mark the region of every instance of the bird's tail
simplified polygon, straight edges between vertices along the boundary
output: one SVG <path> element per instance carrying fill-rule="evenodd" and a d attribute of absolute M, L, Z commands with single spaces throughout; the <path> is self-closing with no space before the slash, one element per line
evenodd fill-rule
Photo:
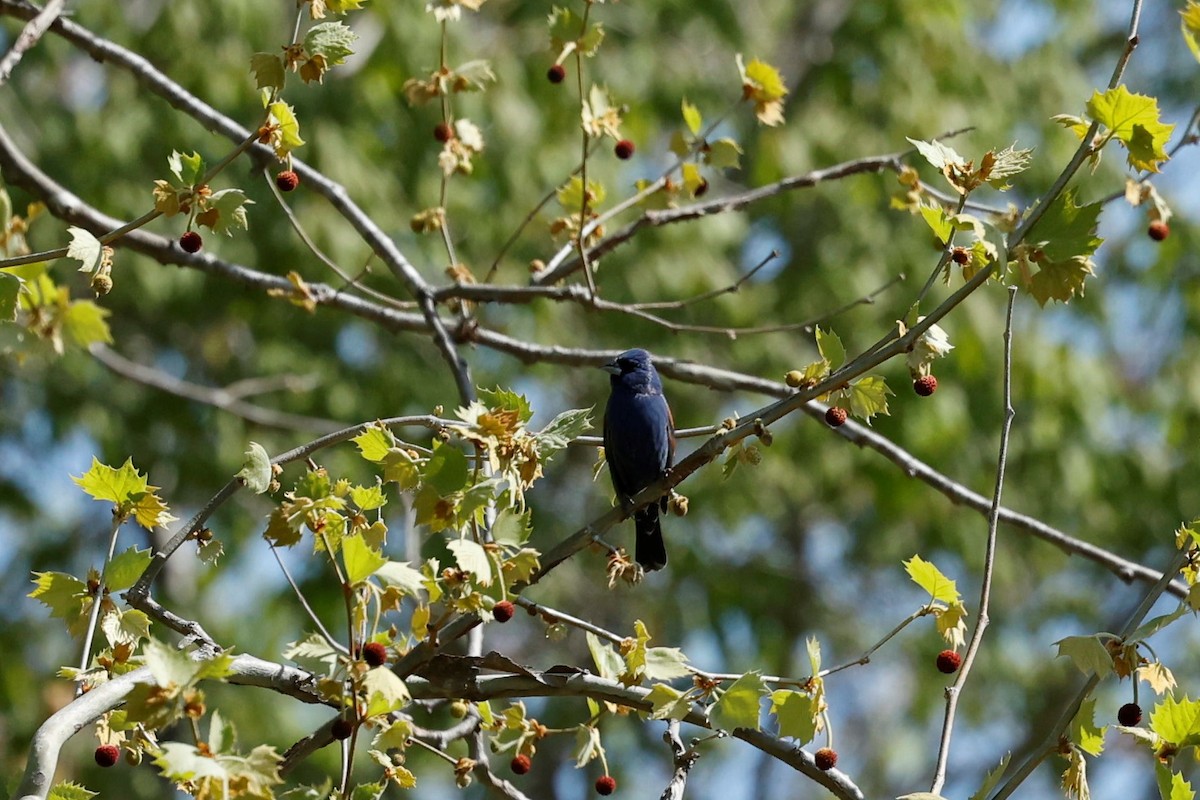
<path fill-rule="evenodd" d="M 635 542 L 635 559 L 647 572 L 662 569 L 667 563 L 667 556 L 659 518 L 659 504 L 653 503 L 635 512 L 636 537 Z"/>

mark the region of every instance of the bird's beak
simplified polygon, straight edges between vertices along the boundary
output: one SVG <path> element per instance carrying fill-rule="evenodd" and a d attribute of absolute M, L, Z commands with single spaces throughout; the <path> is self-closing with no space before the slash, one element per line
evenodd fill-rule
<path fill-rule="evenodd" d="M 612 375 L 621 375 L 621 368 L 615 360 L 601 366 L 600 369 L 604 370 Z"/>

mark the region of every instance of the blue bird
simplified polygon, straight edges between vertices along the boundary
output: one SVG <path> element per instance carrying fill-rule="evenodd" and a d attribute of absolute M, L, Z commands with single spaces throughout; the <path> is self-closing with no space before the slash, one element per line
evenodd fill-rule
<path fill-rule="evenodd" d="M 604 438 L 605 456 L 618 499 L 626 508 L 633 496 L 662 477 L 674 462 L 675 441 L 673 417 L 664 395 L 661 381 L 646 350 L 632 348 L 602 367 L 610 374 L 611 393 L 607 403 L 604 421 Z M 635 559 L 647 571 L 659 570 L 667 564 L 667 557 L 659 519 L 660 512 L 667 509 L 667 496 L 633 512 L 636 528 Z"/>

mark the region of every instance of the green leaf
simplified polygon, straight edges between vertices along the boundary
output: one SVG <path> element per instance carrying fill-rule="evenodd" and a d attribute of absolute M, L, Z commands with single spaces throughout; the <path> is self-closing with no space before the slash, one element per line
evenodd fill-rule
<path fill-rule="evenodd" d="M 806 693 L 792 690 L 777 690 L 771 694 L 771 712 L 777 716 L 779 723 L 779 736 L 796 739 L 799 744 L 806 744 L 812 741 L 816 734 L 819 715 L 819 701 Z"/>
<path fill-rule="evenodd" d="M 882 377 L 876 376 L 867 376 L 849 385 L 850 413 L 868 422 L 876 414 L 888 414 L 887 396 L 893 394 Z"/>
<path fill-rule="evenodd" d="M 245 486 L 256 494 L 264 494 L 268 489 L 273 476 L 270 456 L 262 446 L 255 442 L 250 442 L 248 448 L 244 454 L 244 459 L 242 467 L 235 477 L 240 478 Z"/>
<path fill-rule="evenodd" d="M 188 686 L 198 674 L 201 666 L 200 662 L 195 661 L 186 653 L 155 639 L 150 639 L 144 649 L 146 665 L 149 669 L 157 686 L 164 688 Z"/>
<path fill-rule="evenodd" d="M 598 728 L 593 725 L 578 725 L 576 729 L 575 746 L 575 754 L 576 768 L 581 768 L 604 753 Z"/>
<path fill-rule="evenodd" d="M 955 228 L 949 217 L 940 206 L 921 206 L 920 214 L 933 233 L 940 246 L 945 246 L 950 240 Z"/>
<path fill-rule="evenodd" d="M 571 178 L 562 186 L 556 190 L 556 197 L 561 207 L 569 213 L 578 214 L 582 211 L 583 197 L 583 187 L 582 180 L 576 176 Z M 589 199 L 588 204 L 589 208 L 595 208 L 604 201 L 606 194 L 603 184 L 589 179 L 588 186 Z"/>
<path fill-rule="evenodd" d="M 99 266 L 102 254 L 102 244 L 93 234 L 79 227 L 73 226 L 67 228 L 72 240 L 67 249 L 67 258 L 78 260 L 81 264 L 79 272 L 92 272 Z"/>
<path fill-rule="evenodd" d="M 1150 729 L 1167 741 L 1181 747 L 1200 743 L 1200 702 L 1191 700 L 1185 695 L 1181 700 L 1168 695 L 1154 709 L 1150 715 Z"/>
<path fill-rule="evenodd" d="M 61 782 L 52 787 L 47 797 L 47 800 L 90 800 L 90 798 L 97 796 L 97 793 L 87 789 L 87 788 L 72 782 Z"/>
<path fill-rule="evenodd" d="M 592 428 L 592 421 L 591 414 L 594 408 L 590 407 L 585 409 L 573 409 L 565 411 L 559 414 L 535 436 L 539 446 L 539 451 L 547 462 L 553 453 L 566 447 L 573 440 Z"/>
<path fill-rule="evenodd" d="M 935 566 L 918 555 L 914 556 L 904 563 L 906 571 L 912 580 L 919 586 L 931 595 L 932 600 L 944 602 L 951 605 L 962 602 L 956 587 L 956 582 L 948 578 Z"/>
<path fill-rule="evenodd" d="M 650 702 L 652 707 L 649 715 L 651 719 L 664 720 L 671 719 L 680 720 L 687 716 L 691 709 L 691 702 L 687 694 L 664 683 L 659 683 L 653 685 L 645 700 Z"/>
<path fill-rule="evenodd" d="M 118 470 L 103 464 L 93 457 L 92 464 L 88 471 L 79 477 L 72 476 L 72 480 L 89 495 L 99 501 L 111 502 L 118 506 L 129 504 L 137 497 L 149 491 L 147 478 L 137 472 L 130 457 Z"/>
<path fill-rule="evenodd" d="M 697 107 L 692 104 L 686 98 L 681 101 L 682 116 L 686 126 L 693 136 L 699 135 L 702 125 L 702 117 L 700 112 Z"/>
<path fill-rule="evenodd" d="M 1181 603 L 1173 612 L 1156 617 L 1144 623 L 1126 638 L 1126 642 L 1131 644 L 1143 641 L 1185 615 L 1190 610 L 1186 604 Z"/>
<path fill-rule="evenodd" d="M 1158 172 L 1158 164 L 1168 159 L 1163 149 L 1175 126 L 1161 123 L 1156 98 L 1132 93 L 1123 85 L 1102 93 L 1097 90 L 1087 104 L 1087 111 L 1090 117 L 1103 125 L 1127 148 L 1129 164 L 1136 169 Z"/>
<path fill-rule="evenodd" d="M 603 642 L 591 632 L 586 632 L 586 638 L 589 650 L 600 676 L 609 679 L 615 679 L 626 672 L 626 665 L 621 656 L 615 652 L 609 644 Z"/>
<path fill-rule="evenodd" d="M 465 454 L 451 444 L 435 443 L 433 455 L 424 465 L 423 476 L 426 482 L 442 496 L 449 495 L 464 488 L 470 478 L 470 469 Z"/>
<path fill-rule="evenodd" d="M 1200 3 L 1195 0 L 1189 0 L 1187 7 L 1179 12 L 1181 16 L 1181 30 L 1188 48 L 1196 59 L 1200 62 Z"/>
<path fill-rule="evenodd" d="M 916 148 L 918 152 L 927 162 L 940 171 L 945 172 L 948 167 L 965 167 L 965 159 L 952 148 L 936 140 L 928 142 L 905 137 Z"/>
<path fill-rule="evenodd" d="M 360 533 L 344 537 L 342 541 L 342 556 L 346 573 L 346 580 L 352 585 L 359 584 L 375 573 L 378 569 L 388 562 L 383 555 L 369 547 Z"/>
<path fill-rule="evenodd" d="M 709 719 L 715 728 L 729 732 L 737 728 L 745 728 L 751 730 L 759 730 L 760 702 L 767 693 L 767 689 L 760 675 L 756 673 L 748 673 L 739 678 L 722 693 L 720 697 L 709 709 Z"/>
<path fill-rule="evenodd" d="M 845 358 L 845 349 L 839 337 L 832 330 L 826 331 L 818 326 L 815 333 L 817 348 L 823 359 L 827 361 L 831 370 L 836 370 L 843 362 Z"/>
<path fill-rule="evenodd" d="M 1093 271 L 1090 257 L 1104 240 L 1094 236 L 1102 207 L 1101 202 L 1077 207 L 1074 190 L 1066 190 L 1054 201 L 1030 231 L 1027 240 L 1036 252 L 1030 258 L 1040 271 L 1027 282 L 1027 289 L 1043 306 L 1048 299 L 1067 301 L 1077 294 L 1082 294 L 1084 281 Z"/>
<path fill-rule="evenodd" d="M 174 150 L 168 160 L 168 167 L 183 187 L 192 187 L 205 174 L 205 165 L 202 157 L 196 152 L 186 155 Z"/>
<path fill-rule="evenodd" d="M 480 400 L 490 409 L 515 412 L 520 423 L 528 423 L 533 415 L 533 410 L 527 398 L 523 395 L 513 391 L 497 387 L 493 389 L 480 388 L 478 392 Z"/>
<path fill-rule="evenodd" d="M 235 229 L 247 230 L 248 224 L 246 206 L 253 204 L 240 189 L 225 189 L 213 193 L 208 199 L 208 209 L 196 218 L 203 221 L 216 233 L 231 235 Z"/>
<path fill-rule="evenodd" d="M 351 440 L 358 448 L 363 458 L 374 463 L 381 463 L 396 444 L 396 438 L 387 427 L 380 424 L 372 424 L 362 433 Z"/>
<path fill-rule="evenodd" d="M 265 89 L 271 89 L 282 92 L 285 84 L 286 73 L 282 58 L 277 55 L 259 52 L 251 55 L 250 68 L 255 77 L 256 88 L 260 90 Z"/>
<path fill-rule="evenodd" d="M 111 647 L 124 644 L 135 645 L 141 640 L 149 638 L 150 620 L 147 614 L 136 609 L 129 609 L 123 612 L 115 612 L 106 614 L 100 622 L 100 627 Z"/>
<path fill-rule="evenodd" d="M 36 588 L 27 595 L 49 607 L 52 617 L 64 619 L 69 622 L 78 618 L 82 613 L 84 600 L 88 597 L 86 584 L 81 580 L 69 574 L 58 572 L 34 572 L 34 582 Z"/>
<path fill-rule="evenodd" d="M 686 667 L 687 657 L 680 648 L 670 647 L 652 647 L 645 650 L 644 677 L 649 680 L 667 680 L 690 675 L 690 670 Z"/>
<path fill-rule="evenodd" d="M 347 56 L 353 54 L 352 46 L 357 36 L 351 29 L 342 23 L 337 21 L 316 24 L 309 29 L 304 38 L 304 49 L 310 55 L 321 55 L 329 66 L 342 64 Z"/>
<path fill-rule="evenodd" d="M 303 145 L 304 141 L 299 136 L 299 123 L 291 106 L 282 101 L 271 103 L 268 107 L 269 121 L 278 127 L 279 135 L 279 140 L 275 145 L 275 151 L 278 158 L 284 158 L 293 150 Z"/>
<path fill-rule="evenodd" d="M 447 547 L 454 555 L 460 569 L 473 575 L 478 583 L 483 586 L 490 585 L 492 578 L 492 562 L 486 551 L 480 544 L 468 539 L 458 539 L 447 542 Z"/>
<path fill-rule="evenodd" d="M 1069 657 L 1077 668 L 1086 675 L 1095 674 L 1102 678 L 1112 671 L 1113 666 L 1112 657 L 1103 643 L 1096 635 L 1091 636 L 1077 636 L 1067 637 L 1055 643 L 1058 648 L 1058 657 Z"/>
<path fill-rule="evenodd" d="M 1195 794 L 1189 783 L 1181 773 L 1173 772 L 1168 764 L 1161 761 L 1156 761 L 1156 780 L 1162 800 L 1194 800 Z"/>
<path fill-rule="evenodd" d="M 1093 697 L 1083 703 L 1071 723 L 1069 735 L 1072 741 L 1087 754 L 1094 756 L 1098 756 L 1103 752 L 1106 727 L 1097 727 L 1094 722 L 1095 702 Z"/>
<path fill-rule="evenodd" d="M 532 548 L 522 548 L 502 562 L 503 575 L 508 583 L 523 581 L 528 581 L 540 567 L 540 552 Z"/>
<path fill-rule="evenodd" d="M 127 589 L 133 585 L 151 562 L 153 551 L 149 548 L 139 550 L 135 547 L 130 547 L 125 551 L 114 556 L 104 571 L 104 583 L 113 592 L 118 592 Z"/>
<path fill-rule="evenodd" d="M 706 163 L 715 169 L 738 168 L 740 164 L 740 158 L 743 152 L 742 148 L 733 139 L 725 137 L 709 143 L 708 148 L 702 152 Z"/>
<path fill-rule="evenodd" d="M 113 340 L 106 319 L 112 313 L 89 300 L 78 300 L 70 303 L 63 316 L 63 329 L 73 343 L 85 349 L 95 343 L 111 344 Z"/>
<path fill-rule="evenodd" d="M 400 710 L 409 702 L 411 696 L 403 680 L 389 669 L 385 668 L 370 669 L 363 678 L 363 689 L 368 699 L 366 716 L 370 718 Z"/>
<path fill-rule="evenodd" d="M 0 322 L 15 322 L 18 305 L 18 299 L 22 285 L 22 280 L 15 275 L 0 271 Z"/>
<path fill-rule="evenodd" d="M 492 528 L 493 539 L 498 543 L 518 547 L 522 546 L 529 538 L 532 532 L 531 511 L 520 513 L 510 508 L 503 508 L 498 513 Z"/>
<path fill-rule="evenodd" d="M 379 509 L 386 505 L 387 499 L 381 486 L 376 484 L 369 486 L 353 486 L 350 491 L 350 497 L 354 504 L 362 511 L 370 511 Z"/>
<path fill-rule="evenodd" d="M 425 590 L 424 575 L 418 570 L 412 567 L 406 562 L 389 561 L 377 569 L 374 574 L 386 583 L 401 589 L 408 595 L 417 596 Z"/>
<path fill-rule="evenodd" d="M 997 766 L 987 773 L 981 786 L 968 800 L 983 800 L 990 795 L 993 789 L 998 785 L 1006 770 L 1011 758 L 1011 753 L 1006 753 Z"/>

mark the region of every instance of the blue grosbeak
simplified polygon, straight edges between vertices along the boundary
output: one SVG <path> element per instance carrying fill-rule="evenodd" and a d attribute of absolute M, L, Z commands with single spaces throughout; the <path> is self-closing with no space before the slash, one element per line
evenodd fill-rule
<path fill-rule="evenodd" d="M 606 460 L 619 501 L 626 507 L 634 495 L 661 477 L 673 465 L 675 446 L 673 417 L 663 393 L 662 384 L 647 352 L 639 348 L 624 352 L 602 368 L 610 374 L 611 392 L 604 417 L 604 443 Z M 666 496 L 633 512 L 636 527 L 635 560 L 647 571 L 659 570 L 667 564 L 667 557 L 658 515 L 668 507 Z"/>

